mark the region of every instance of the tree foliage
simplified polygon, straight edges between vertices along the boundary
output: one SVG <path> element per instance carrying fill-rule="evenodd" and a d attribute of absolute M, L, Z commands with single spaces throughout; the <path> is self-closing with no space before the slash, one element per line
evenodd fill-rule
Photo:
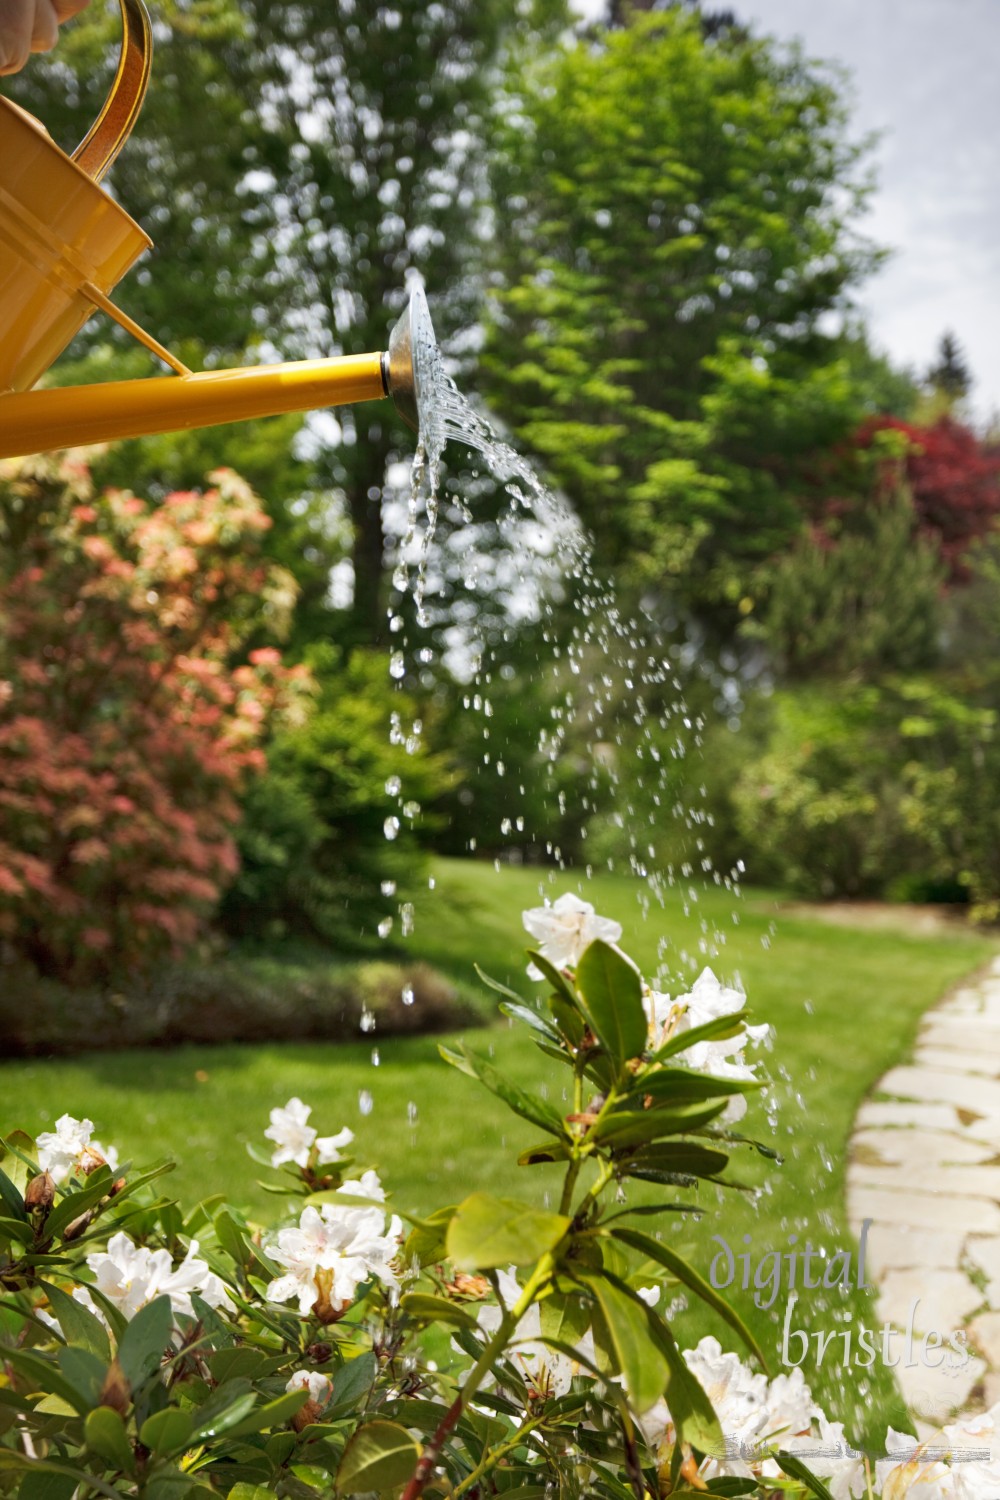
<path fill-rule="evenodd" d="M 599 540 L 601 558 L 650 591 L 660 590 L 729 630 L 752 563 L 785 544 L 798 527 L 797 479 L 814 453 L 850 431 L 864 407 L 844 344 L 824 331 L 831 310 L 842 309 L 876 257 L 852 228 L 865 196 L 860 148 L 847 138 L 841 97 L 828 76 L 796 54 L 736 33 L 707 40 L 696 18 L 673 9 L 633 19 L 630 26 L 523 65 L 495 165 L 499 286 L 486 352 L 489 396 L 571 499 Z"/>
<path fill-rule="evenodd" d="M 72 455 L 6 463 L 0 472 L 0 937 L 45 973 L 82 981 L 137 967 L 194 943 L 236 868 L 237 792 L 246 775 L 262 768 L 261 739 L 276 708 L 292 703 L 306 682 L 304 668 L 285 669 L 274 647 L 260 647 L 240 661 L 240 645 L 260 626 L 279 630 L 292 601 L 291 580 L 261 560 L 259 537 L 269 524 L 251 492 L 233 473 L 219 472 L 205 494 L 175 493 L 156 506 L 120 490 L 94 495 L 83 461 Z"/>

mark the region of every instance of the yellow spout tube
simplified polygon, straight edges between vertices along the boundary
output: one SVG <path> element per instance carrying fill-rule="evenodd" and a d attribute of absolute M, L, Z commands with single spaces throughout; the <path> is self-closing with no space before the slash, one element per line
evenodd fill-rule
<path fill-rule="evenodd" d="M 315 409 L 383 398 L 389 394 L 384 356 L 374 353 L 323 360 L 309 361 L 0 395 L 0 459 L 55 449 L 209 426 L 269 415 Z"/>

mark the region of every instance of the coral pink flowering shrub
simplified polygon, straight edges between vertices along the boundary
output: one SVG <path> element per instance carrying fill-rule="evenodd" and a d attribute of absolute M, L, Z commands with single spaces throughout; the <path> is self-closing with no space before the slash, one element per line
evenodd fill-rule
<path fill-rule="evenodd" d="M 261 737 L 276 709 L 292 706 L 310 687 L 304 668 L 286 669 L 274 648 L 254 649 L 237 665 L 237 654 L 255 630 L 279 628 L 295 593 L 289 578 L 262 559 L 257 542 L 270 522 L 246 484 L 230 471 L 218 471 L 205 493 L 173 493 L 157 505 L 120 490 L 94 495 L 85 461 L 72 453 L 0 463 L 0 938 L 46 973 L 81 982 L 136 968 L 193 942 L 236 867 L 237 794 L 244 777 L 262 767 Z"/>

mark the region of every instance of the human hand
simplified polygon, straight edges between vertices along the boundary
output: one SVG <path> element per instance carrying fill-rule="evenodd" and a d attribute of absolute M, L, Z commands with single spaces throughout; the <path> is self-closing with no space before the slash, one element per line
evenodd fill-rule
<path fill-rule="evenodd" d="M 59 25 L 86 8 L 90 0 L 0 0 L 0 75 L 15 73 L 25 65 L 30 53 L 51 50 L 56 44 Z"/>

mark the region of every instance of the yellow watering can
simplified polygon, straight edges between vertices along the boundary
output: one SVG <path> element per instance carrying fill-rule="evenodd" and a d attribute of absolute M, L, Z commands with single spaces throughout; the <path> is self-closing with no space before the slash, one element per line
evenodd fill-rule
<path fill-rule="evenodd" d="M 414 429 L 418 418 L 413 326 L 414 298 L 392 332 L 388 352 L 194 374 L 109 300 L 113 287 L 152 243 L 143 231 L 98 184 L 131 132 L 146 92 L 152 49 L 151 27 L 142 0 L 120 0 L 125 34 L 117 74 L 99 118 L 72 158 L 58 148 L 36 119 L 0 97 L 0 458 L 66 447 L 389 397 Z M 177 373 L 170 377 L 37 391 L 30 390 L 96 310 L 107 313 Z M 420 292 L 417 313 L 431 335 Z"/>

